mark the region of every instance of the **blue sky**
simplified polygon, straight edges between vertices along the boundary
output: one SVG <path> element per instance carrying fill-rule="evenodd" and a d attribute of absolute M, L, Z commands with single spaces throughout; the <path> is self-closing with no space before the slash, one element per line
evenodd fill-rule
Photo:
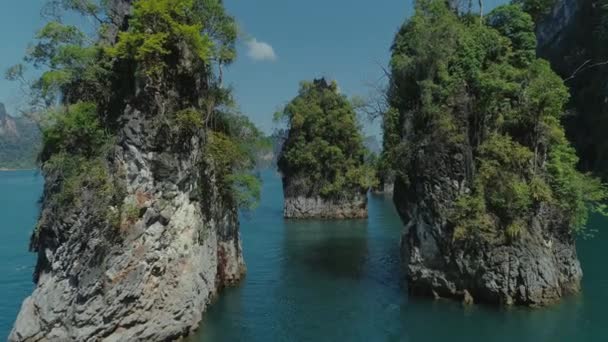
<path fill-rule="evenodd" d="M 238 46 L 238 60 L 226 71 L 226 80 L 234 89 L 236 98 L 241 110 L 266 132 L 273 130 L 272 114 L 296 95 L 300 81 L 322 76 L 337 80 L 342 92 L 350 96 L 356 95 L 365 96 L 371 91 L 369 84 L 379 81 L 383 73 L 381 67 L 387 65 L 389 57 L 389 48 L 396 30 L 412 12 L 413 0 L 309 0 L 305 1 L 287 0 L 225 0 L 225 5 L 230 13 L 236 17 L 242 33 Z M 39 11 L 46 0 L 22 0 L 6 3 L 0 14 L 0 43 L 2 47 L 0 55 L 0 68 L 3 73 L 6 68 L 21 61 L 24 51 L 42 22 Z M 16 84 L 2 79 L 0 83 L 0 102 L 4 102 L 13 114 L 23 99 Z M 378 133 L 378 126 L 365 123 L 367 133 Z M 485 6 L 490 7 L 499 0 L 494 0 Z"/>

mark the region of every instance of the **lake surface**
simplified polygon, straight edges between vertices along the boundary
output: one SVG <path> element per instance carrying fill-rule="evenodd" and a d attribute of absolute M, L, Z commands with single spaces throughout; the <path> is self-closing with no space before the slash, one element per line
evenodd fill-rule
<path fill-rule="evenodd" d="M 6 340 L 22 302 L 33 291 L 32 275 L 36 258 L 35 254 L 28 252 L 29 238 L 37 219 L 39 208 L 39 200 L 42 192 L 43 182 L 42 178 L 36 171 L 12 171 L 8 172 L 0 172 L 0 340 Z"/>
<path fill-rule="evenodd" d="M 391 200 L 380 196 L 370 196 L 370 220 L 348 221 L 284 221 L 282 217 L 282 194 L 280 180 L 272 171 L 265 171 L 262 202 L 256 211 L 242 217 L 242 236 L 248 274 L 240 286 L 225 290 L 209 309 L 199 332 L 191 341 L 471 341 L 565 341 L 608 341 L 608 271 L 606 267 L 608 240 L 608 220 L 596 218 L 589 225 L 598 231 L 594 239 L 580 241 L 578 247 L 585 274 L 583 294 L 569 298 L 559 305 L 539 310 L 517 308 L 497 309 L 481 306 L 465 308 L 458 303 L 409 298 L 401 280 L 398 245 L 402 225 L 394 210 Z M 30 231 L 35 223 L 42 184 L 41 178 L 33 172 L 0 172 L 0 338 L 7 337 L 22 300 L 32 291 L 31 276 L 36 256 L 27 252 Z"/>

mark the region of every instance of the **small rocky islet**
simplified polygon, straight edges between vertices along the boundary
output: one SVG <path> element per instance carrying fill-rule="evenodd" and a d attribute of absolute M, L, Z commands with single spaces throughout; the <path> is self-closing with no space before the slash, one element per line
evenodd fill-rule
<path fill-rule="evenodd" d="M 10 336 L 11 341 L 68 340 L 153 341 L 182 339 L 196 329 L 209 302 L 225 287 L 239 282 L 246 270 L 240 242 L 238 208 L 252 208 L 260 195 L 259 180 L 253 171 L 261 133 L 245 118 L 229 109 L 233 97 L 222 85 L 222 68 L 235 58 L 236 23 L 219 1 L 111 0 L 106 7 L 66 6 L 84 15 L 100 15 L 109 19 L 95 43 L 89 45 L 78 28 L 51 20 L 38 35 L 29 59 L 54 61 L 37 86 L 41 93 L 62 99 L 53 111 L 53 124 L 43 128 L 43 147 L 39 158 L 45 179 L 41 216 L 31 239 L 31 250 L 38 253 L 33 294 L 25 300 Z M 600 210 L 607 195 L 600 180 L 578 171 L 578 160 L 562 124 L 570 91 L 548 62 L 537 57 L 538 52 L 557 64 L 555 53 L 571 42 L 573 26 L 589 3 L 563 0 L 541 10 L 524 0 L 481 14 L 463 13 L 443 1 L 427 0 L 416 3 L 416 11 L 395 36 L 388 75 L 387 108 L 382 114 L 383 150 L 377 160 L 370 162 L 353 102 L 340 92 L 336 82 L 320 79 L 302 83 L 298 95 L 275 116 L 287 126 L 277 163 L 283 179 L 284 217 L 303 219 L 367 218 L 367 195 L 369 188 L 394 188 L 394 203 L 406 227 L 401 242 L 403 270 L 411 294 L 451 298 L 465 302 L 504 305 L 545 306 L 580 290 L 582 271 L 576 254 L 575 239 L 585 226 L 589 208 Z M 211 24 L 219 25 L 210 30 L 200 29 Z"/>
<path fill-rule="evenodd" d="M 367 218 L 367 192 L 373 181 L 373 170 L 365 161 L 366 151 L 362 135 L 358 126 L 356 112 L 347 97 L 339 93 L 337 82 L 329 82 L 324 79 L 318 79 L 311 82 L 303 82 L 300 87 L 299 95 L 295 98 L 277 115 L 277 120 L 286 120 L 288 129 L 278 161 L 278 168 L 283 180 L 284 204 L 284 218 L 306 219 L 310 218 L 333 219 Z"/>

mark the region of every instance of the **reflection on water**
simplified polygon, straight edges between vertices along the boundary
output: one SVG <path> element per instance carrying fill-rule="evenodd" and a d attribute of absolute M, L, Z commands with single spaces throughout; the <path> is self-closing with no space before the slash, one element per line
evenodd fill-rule
<path fill-rule="evenodd" d="M 289 276 L 293 267 L 305 267 L 307 272 L 319 272 L 328 277 L 345 278 L 356 280 L 363 276 L 365 264 L 368 258 L 367 233 L 367 221 L 363 220 L 347 221 L 289 221 L 285 224 L 283 245 L 286 255 L 282 263 L 283 276 Z"/>
<path fill-rule="evenodd" d="M 264 189 L 261 206 L 250 218 L 242 223 L 243 246 L 249 274 L 241 286 L 226 290 L 207 312 L 200 331 L 192 341 L 371 341 L 381 335 L 383 340 L 398 340 L 401 335 L 400 308 L 405 301 L 400 285 L 398 244 L 402 224 L 384 197 L 370 197 L 370 220 L 323 221 L 307 220 L 284 220 L 282 216 L 282 190 L 279 177 L 268 171 L 264 175 Z"/>

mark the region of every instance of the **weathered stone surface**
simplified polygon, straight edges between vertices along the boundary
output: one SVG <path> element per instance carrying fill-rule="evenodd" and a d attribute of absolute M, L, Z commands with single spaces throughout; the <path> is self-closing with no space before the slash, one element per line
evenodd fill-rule
<path fill-rule="evenodd" d="M 516 305 L 541 306 L 556 302 L 565 295 L 579 291 L 582 271 L 577 257 L 574 240 L 561 220 L 559 212 L 547 206 L 540 207 L 522 238 L 509 242 L 503 239 L 492 242 L 480 241 L 475 247 L 454 243 L 451 226 L 448 221 L 448 213 L 458 195 L 470 191 L 466 186 L 467 175 L 472 167 L 467 149 L 461 151 L 453 151 L 449 154 L 431 155 L 420 151 L 408 172 L 410 183 L 396 182 L 394 200 L 398 211 L 406 225 L 401 243 L 403 263 L 410 293 L 415 295 L 434 296 L 464 300 L 467 292 L 478 303 L 488 303 L 502 305 Z"/>
<path fill-rule="evenodd" d="M 222 208 L 212 174 L 205 182 L 211 187 L 204 202 L 191 198 L 198 185 L 190 180 L 196 178 L 197 153 L 190 153 L 185 159 L 162 157 L 135 142 L 132 131 L 145 136 L 146 130 L 128 125 L 124 130 L 132 132 L 125 135 L 116 149 L 116 162 L 118 169 L 123 169 L 128 193 L 124 203 L 135 203 L 140 210 L 139 219 L 119 229 L 89 220 L 91 211 L 100 210 L 85 202 L 82 206 L 72 208 L 70 218 L 54 217 L 53 208 L 44 207 L 41 220 L 41 228 L 37 242 L 39 254 L 37 287 L 32 295 L 25 300 L 10 337 L 10 341 L 80 341 L 95 340 L 116 341 L 156 341 L 173 340 L 186 335 L 197 326 L 208 303 L 221 287 L 238 282 L 245 270 L 238 231 L 237 211 L 233 208 Z M 151 168 L 159 161 L 174 174 L 170 182 L 160 178 Z"/>
<path fill-rule="evenodd" d="M 285 198 L 284 211 L 284 217 L 288 218 L 301 219 L 311 218 L 334 219 L 363 218 L 368 218 L 367 202 L 367 198 L 364 194 L 349 200 L 326 200 L 320 197 L 311 198 L 302 196 Z"/>
<path fill-rule="evenodd" d="M 58 175 L 46 171 L 45 194 L 37 231 L 32 238 L 32 248 L 39 253 L 34 277 L 36 288 L 23 304 L 10 336 L 9 341 L 172 341 L 187 335 L 198 326 L 207 305 L 223 286 L 234 284 L 245 274 L 236 205 L 218 187 L 217 175 L 204 153 L 206 134 L 203 129 L 190 135 L 174 134 L 168 124 L 171 115 L 184 106 L 196 106 L 205 89 L 205 76 L 192 66 L 180 63 L 165 82 L 149 86 L 133 81 L 134 89 L 125 89 L 124 99 L 106 115 L 116 126 L 116 140 L 105 161 L 112 183 L 120 185 L 122 202 L 114 207 L 99 207 L 94 189 L 82 188 L 72 206 L 66 206 L 50 199 L 57 190 Z M 106 212 L 121 212 L 121 208 L 133 208 L 124 212 L 118 225 L 109 220 Z M 129 6 L 121 6 L 124 16 Z M 129 0 L 115 0 L 126 4 Z"/>
<path fill-rule="evenodd" d="M 394 191 L 394 203 L 405 225 L 401 242 L 402 260 L 410 294 L 454 299 L 467 303 L 471 302 L 507 305 L 542 306 L 559 301 L 562 297 L 579 291 L 582 272 L 577 256 L 574 237 L 571 233 L 560 210 L 547 203 L 540 204 L 527 221 L 527 226 L 521 237 L 510 241 L 501 233 L 489 240 L 479 239 L 474 243 L 461 243 L 453 238 L 454 227 L 449 221 L 451 208 L 458 197 L 469 192 L 476 171 L 472 147 L 470 143 L 438 145 L 431 141 L 406 141 L 413 138 L 411 117 L 407 116 L 403 123 L 403 139 L 416 148 L 412 153 L 412 160 L 404 172 L 408 178 L 407 183 L 397 178 Z M 539 51 L 556 52 L 567 37 L 566 31 L 573 27 L 573 19 L 583 2 L 575 0 L 559 0 L 549 16 L 542 19 L 537 28 Z"/>

